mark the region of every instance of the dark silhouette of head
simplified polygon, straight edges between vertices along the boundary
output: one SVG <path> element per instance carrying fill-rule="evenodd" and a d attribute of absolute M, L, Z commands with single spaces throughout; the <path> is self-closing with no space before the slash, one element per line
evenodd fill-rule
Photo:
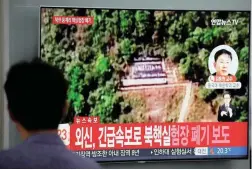
<path fill-rule="evenodd" d="M 67 93 L 68 88 L 68 84 L 60 70 L 39 60 L 35 60 L 31 62 L 20 62 L 12 66 L 9 71 L 7 75 L 7 79 L 4 86 L 8 102 L 8 107 L 11 119 L 16 123 L 20 124 L 25 130 L 30 131 L 41 131 L 52 130 L 57 129 L 59 124 L 63 117 L 66 105 Z"/>

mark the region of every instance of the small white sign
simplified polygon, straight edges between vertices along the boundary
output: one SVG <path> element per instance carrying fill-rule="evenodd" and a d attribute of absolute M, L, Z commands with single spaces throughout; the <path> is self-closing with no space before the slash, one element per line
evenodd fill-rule
<path fill-rule="evenodd" d="M 194 150 L 195 155 L 199 156 L 208 155 L 208 147 L 196 147 Z"/>

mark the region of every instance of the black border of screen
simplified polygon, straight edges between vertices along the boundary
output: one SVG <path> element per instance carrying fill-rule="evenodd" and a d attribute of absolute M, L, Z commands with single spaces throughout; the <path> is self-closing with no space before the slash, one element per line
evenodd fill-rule
<path fill-rule="evenodd" d="M 242 160 L 251 159 L 250 132 L 250 112 L 251 114 L 250 107 L 250 94 L 251 96 L 250 87 L 250 70 L 251 72 L 250 68 L 251 62 L 250 64 L 251 58 L 250 60 L 251 54 L 251 11 L 243 10 L 187 10 L 167 9 L 158 9 L 144 8 L 140 9 L 136 8 L 112 8 L 104 7 L 106 8 L 96 7 L 98 8 L 92 7 L 85 7 L 65 6 L 40 6 L 39 15 L 39 46 L 39 50 L 38 57 L 41 58 L 41 12 L 43 8 L 74 9 L 94 9 L 123 10 L 147 10 L 154 11 L 152 10 L 167 11 L 178 11 L 182 12 L 187 11 L 198 11 L 219 12 L 245 12 L 249 13 L 249 48 L 248 79 L 248 115 L 247 130 L 248 128 L 247 135 L 247 155 L 238 157 L 231 158 L 221 157 L 217 156 L 213 158 L 196 158 L 166 159 L 150 159 L 142 159 L 139 157 L 141 159 L 132 160 L 118 160 L 112 161 L 114 160 L 108 161 L 99 161 L 97 162 L 105 164 L 110 163 L 126 163 L 135 162 L 139 163 L 152 162 L 156 162 L 177 161 L 199 161 L 228 160 Z"/>

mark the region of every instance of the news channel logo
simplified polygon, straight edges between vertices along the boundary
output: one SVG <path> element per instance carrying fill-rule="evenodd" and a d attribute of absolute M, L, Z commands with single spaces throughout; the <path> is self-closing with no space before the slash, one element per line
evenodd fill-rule
<path fill-rule="evenodd" d="M 230 19 L 226 20 L 222 19 L 212 19 L 211 21 L 211 25 L 214 26 L 225 26 L 238 25 L 240 21 L 238 20 L 240 19 Z"/>

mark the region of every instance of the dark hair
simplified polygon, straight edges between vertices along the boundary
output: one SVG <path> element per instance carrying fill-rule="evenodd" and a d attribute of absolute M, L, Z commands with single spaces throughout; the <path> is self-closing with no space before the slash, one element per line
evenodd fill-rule
<path fill-rule="evenodd" d="M 229 50 L 222 49 L 216 52 L 214 57 L 216 62 L 217 60 L 218 59 L 220 55 L 224 54 L 229 55 L 231 60 L 232 60 L 232 56 L 231 52 L 227 51 Z"/>
<path fill-rule="evenodd" d="M 8 106 L 13 120 L 19 122 L 25 129 L 30 131 L 43 130 L 57 129 L 58 126 L 64 114 L 63 113 L 67 96 L 68 84 L 60 70 L 41 61 L 35 60 L 31 62 L 21 62 L 16 64 L 11 67 L 7 75 L 7 79 L 4 86 L 8 102 Z"/>

